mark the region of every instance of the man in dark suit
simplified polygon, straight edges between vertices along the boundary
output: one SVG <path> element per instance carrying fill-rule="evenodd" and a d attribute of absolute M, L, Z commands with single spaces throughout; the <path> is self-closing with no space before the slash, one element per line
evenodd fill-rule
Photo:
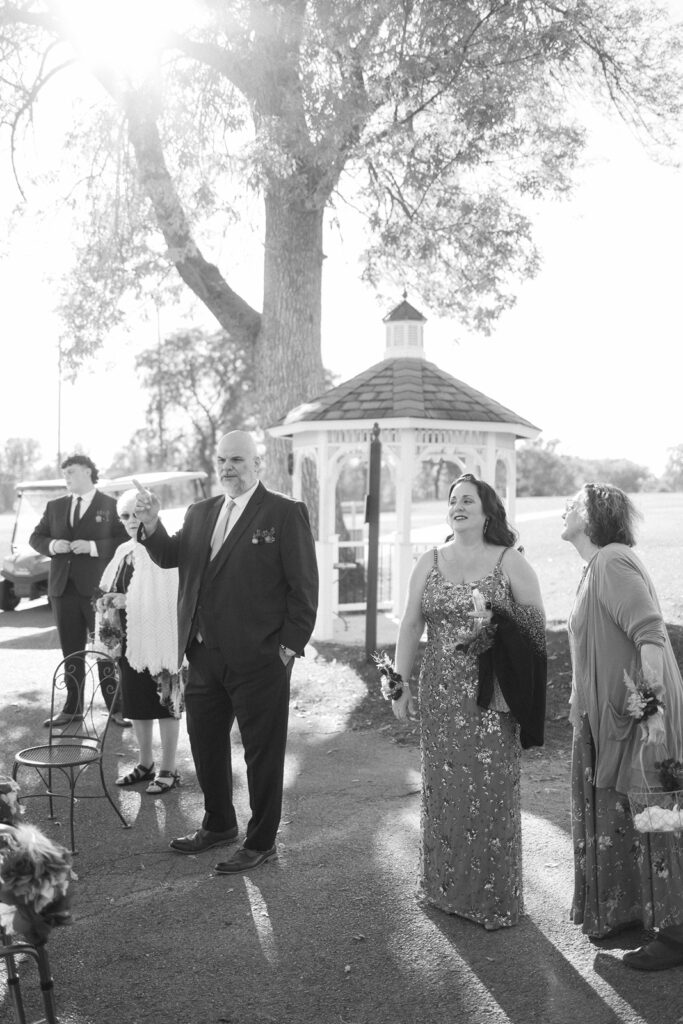
<path fill-rule="evenodd" d="M 305 504 L 266 489 L 258 480 L 260 458 L 251 435 L 237 430 L 221 437 L 217 449 L 217 470 L 225 494 L 199 502 L 188 508 L 181 531 L 170 537 L 158 519 L 159 501 L 141 488 L 135 511 L 142 524 L 138 536 L 159 566 L 179 568 L 179 655 L 188 654 L 189 670 L 185 696 L 189 737 L 198 779 L 203 792 L 205 812 L 201 827 L 189 835 L 171 841 L 172 849 L 190 855 L 237 839 L 238 829 L 233 801 L 230 731 L 236 717 L 243 743 L 251 811 L 243 846 L 228 860 L 215 865 L 218 872 L 227 874 L 252 868 L 276 856 L 275 841 L 281 814 L 292 658 L 301 656 L 313 630 L 317 606 L 318 578 L 315 547 Z"/>
<path fill-rule="evenodd" d="M 51 558 L 48 586 L 48 593 L 55 618 L 63 657 L 86 648 L 89 635 L 93 632 L 95 619 L 92 598 L 104 570 L 119 545 L 129 537 L 117 515 L 115 499 L 97 490 L 98 471 L 93 461 L 83 454 L 75 454 L 65 459 L 61 465 L 69 494 L 48 502 L 42 517 L 29 540 L 31 546 L 42 554 Z M 82 717 L 83 667 L 81 663 L 67 680 L 67 693 L 64 707 L 51 722 L 59 726 Z M 102 691 L 109 707 L 114 694 L 112 686 L 102 679 Z M 117 711 L 113 717 L 119 726 L 130 724 Z"/>

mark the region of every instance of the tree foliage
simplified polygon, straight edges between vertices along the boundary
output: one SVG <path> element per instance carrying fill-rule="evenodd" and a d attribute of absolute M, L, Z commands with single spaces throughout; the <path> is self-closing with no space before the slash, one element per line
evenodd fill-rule
<path fill-rule="evenodd" d="M 197 327 L 172 334 L 159 345 L 146 349 L 136 358 L 136 367 L 149 396 L 147 418 L 156 442 L 148 448 L 148 458 L 157 464 L 148 468 L 173 466 L 204 469 L 212 480 L 216 445 L 221 435 L 231 429 L 254 426 L 250 413 L 250 398 L 253 393 L 251 353 L 242 349 L 222 330 L 209 334 Z"/>
<path fill-rule="evenodd" d="M 672 447 L 668 451 L 668 456 L 663 478 L 664 483 L 674 491 L 683 491 L 683 443 Z"/>
<path fill-rule="evenodd" d="M 540 439 L 523 442 L 517 452 L 517 495 L 522 496 L 541 496 L 570 495 L 588 481 L 610 483 L 627 492 L 636 492 L 657 487 L 657 481 L 647 467 L 626 459 L 588 459 L 560 454 L 557 449 L 560 442 L 556 439 L 547 441 Z"/>
<path fill-rule="evenodd" d="M 565 192 L 585 137 L 569 111 L 582 90 L 600 90 L 634 125 L 655 133 L 680 112 L 680 77 L 673 71 L 680 38 L 649 3 L 620 0 L 576 0 L 564 5 L 542 0 L 211 0 L 187 6 L 188 17 L 156 36 L 156 62 L 133 67 L 84 35 L 85 12 L 110 12 L 112 37 L 130 8 L 139 20 L 153 6 L 162 27 L 165 4 L 109 2 L 76 5 L 75 0 L 0 0 L 0 107 L 16 162 L 35 107 L 61 82 L 61 109 L 76 111 L 68 132 L 63 189 L 83 227 L 75 261 L 64 283 L 65 351 L 74 365 L 97 349 L 104 331 L 121 320 L 125 292 L 172 287 L 170 272 L 204 304 L 239 347 L 253 351 L 259 417 L 266 424 L 321 390 L 320 323 L 325 218 L 353 204 L 366 225 L 365 277 L 377 286 L 408 287 L 434 310 L 485 331 L 514 300 L 516 283 L 539 265 L 524 204 L 531 198 Z M 217 252 L 231 248 L 231 228 L 248 194 L 261 202 L 264 295 L 258 311 L 233 288 Z M 131 21 L 123 52 L 133 51 L 144 33 Z M 87 73 L 101 88 L 72 100 Z"/>
<path fill-rule="evenodd" d="M 558 440 L 545 441 L 540 439 L 523 442 L 518 449 L 517 458 L 517 496 L 544 496 L 567 495 L 577 488 L 577 474 L 573 461 L 557 452 Z"/>

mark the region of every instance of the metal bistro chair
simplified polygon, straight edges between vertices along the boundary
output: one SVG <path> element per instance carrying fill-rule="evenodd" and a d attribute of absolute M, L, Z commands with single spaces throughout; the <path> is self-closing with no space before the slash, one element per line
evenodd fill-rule
<path fill-rule="evenodd" d="M 104 773 L 103 760 L 105 743 L 111 719 L 111 710 L 102 720 L 102 708 L 96 699 L 103 683 L 116 679 L 116 694 L 120 686 L 120 676 L 117 662 L 108 656 L 91 650 L 76 652 L 61 661 L 53 675 L 50 715 L 51 720 L 62 706 L 68 680 L 73 678 L 80 661 L 84 669 L 83 694 L 83 716 L 59 727 L 50 724 L 46 742 L 21 750 L 15 755 L 12 776 L 15 781 L 21 767 L 35 769 L 43 784 L 45 791 L 23 794 L 21 800 L 42 796 L 49 798 L 50 819 L 54 818 L 54 798 L 69 798 L 71 851 L 75 854 L 74 815 L 77 782 L 88 767 L 98 766 L 102 793 L 79 793 L 79 799 L 91 799 L 106 798 L 126 828 L 130 827 L 109 792 Z M 65 778 L 68 789 L 59 791 L 52 787 L 55 773 Z"/>
<path fill-rule="evenodd" d="M 54 995 L 54 984 L 46 945 L 35 946 L 21 940 L 12 942 L 4 928 L 0 927 L 0 961 L 4 960 L 6 965 L 8 992 L 14 1012 L 16 1024 L 28 1024 L 25 1012 L 15 957 L 19 955 L 31 956 L 36 962 L 43 1001 L 45 1016 L 34 1024 L 59 1024 Z"/>

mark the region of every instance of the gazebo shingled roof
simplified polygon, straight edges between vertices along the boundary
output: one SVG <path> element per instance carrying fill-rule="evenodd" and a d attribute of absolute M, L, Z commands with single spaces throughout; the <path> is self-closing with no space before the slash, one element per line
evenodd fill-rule
<path fill-rule="evenodd" d="M 428 420 L 517 424 L 536 430 L 534 425 L 507 408 L 422 358 L 395 358 L 382 361 L 309 402 L 292 409 L 278 424 L 282 426 L 310 421 L 325 421 L 409 418 Z"/>

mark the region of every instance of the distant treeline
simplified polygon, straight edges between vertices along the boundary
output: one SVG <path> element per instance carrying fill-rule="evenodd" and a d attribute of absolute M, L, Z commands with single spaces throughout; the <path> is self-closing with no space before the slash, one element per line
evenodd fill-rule
<path fill-rule="evenodd" d="M 535 441 L 523 442 L 517 450 L 517 496 L 548 496 L 569 494 L 587 481 L 600 481 L 616 485 L 626 492 L 683 490 L 683 444 L 670 449 L 666 470 L 661 477 L 656 477 L 647 466 L 638 464 L 628 459 L 587 459 L 575 456 L 562 455 L 557 452 L 558 440 L 545 441 L 541 439 Z"/>

